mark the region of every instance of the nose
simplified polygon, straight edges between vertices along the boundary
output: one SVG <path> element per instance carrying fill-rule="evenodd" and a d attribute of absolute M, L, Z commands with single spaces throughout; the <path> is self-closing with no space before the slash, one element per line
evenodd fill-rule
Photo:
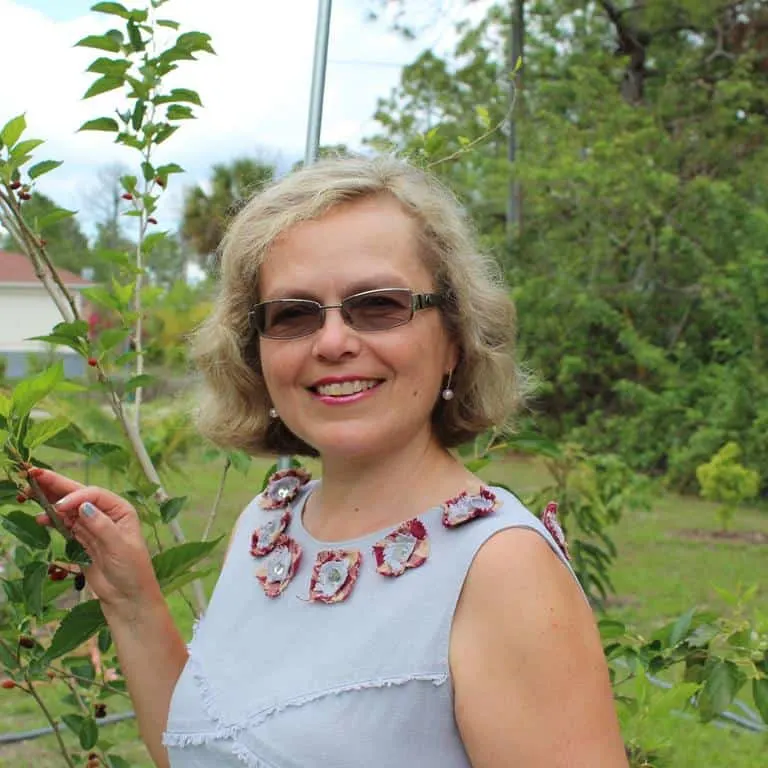
<path fill-rule="evenodd" d="M 316 358 L 333 361 L 356 356 L 360 350 L 360 341 L 358 333 L 344 321 L 340 308 L 335 307 L 326 309 L 324 325 L 313 335 L 313 353 Z"/>

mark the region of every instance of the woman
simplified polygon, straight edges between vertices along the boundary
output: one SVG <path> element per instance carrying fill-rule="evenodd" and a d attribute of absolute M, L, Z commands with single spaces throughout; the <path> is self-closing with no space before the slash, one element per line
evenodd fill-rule
<path fill-rule="evenodd" d="M 301 471 L 280 473 L 239 518 L 211 604 L 187 651 L 154 579 L 135 513 L 125 501 L 100 488 L 84 488 L 44 470 L 37 477 L 94 560 L 86 577 L 104 607 L 148 750 L 160 766 L 349 766 L 455 768 L 626 766 L 607 673 L 592 615 L 558 545 L 544 526 L 502 488 L 487 488 L 448 451 L 492 426 L 507 427 L 519 399 L 520 379 L 513 358 L 514 314 L 505 289 L 496 282 L 490 260 L 478 254 L 458 205 L 434 180 L 398 160 L 383 158 L 326 161 L 286 177 L 255 196 L 234 220 L 223 244 L 221 290 L 213 313 L 196 338 L 195 353 L 206 383 L 199 425 L 217 443 L 256 452 L 319 455 L 323 482 L 312 481 Z"/>

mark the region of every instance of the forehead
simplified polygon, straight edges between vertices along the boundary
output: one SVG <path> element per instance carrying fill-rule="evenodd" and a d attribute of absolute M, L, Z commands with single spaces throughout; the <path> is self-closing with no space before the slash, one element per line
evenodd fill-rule
<path fill-rule="evenodd" d="M 410 287 L 416 289 L 428 289 L 431 284 L 431 277 L 419 254 L 419 240 L 416 224 L 393 197 L 377 197 L 337 206 L 317 220 L 299 223 L 283 234 L 268 251 L 260 271 L 260 296 L 262 300 L 304 292 L 323 297 L 327 295 L 344 295 L 350 291 L 381 287 Z"/>

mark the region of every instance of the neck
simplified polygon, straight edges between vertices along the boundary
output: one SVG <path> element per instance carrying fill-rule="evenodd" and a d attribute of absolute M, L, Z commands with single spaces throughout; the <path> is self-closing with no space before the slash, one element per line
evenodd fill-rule
<path fill-rule="evenodd" d="M 429 434 L 421 438 L 412 440 L 406 448 L 399 448 L 390 454 L 366 458 L 355 461 L 323 458 L 322 486 L 311 496 L 304 513 L 304 524 L 313 535 L 322 540 L 341 540 L 359 537 L 417 515 L 466 489 L 479 486 L 481 481 L 473 475 Z"/>

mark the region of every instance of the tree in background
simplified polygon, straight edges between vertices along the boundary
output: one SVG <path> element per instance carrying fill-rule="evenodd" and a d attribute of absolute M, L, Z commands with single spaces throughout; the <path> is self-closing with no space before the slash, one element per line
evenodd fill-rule
<path fill-rule="evenodd" d="M 257 159 L 239 158 L 228 164 L 214 165 L 207 191 L 200 186 L 193 187 L 185 194 L 181 231 L 181 238 L 196 257 L 201 267 L 210 272 L 216 267 L 215 254 L 229 220 L 240 204 L 257 189 L 273 177 L 275 170 L 272 165 Z"/>
<path fill-rule="evenodd" d="M 534 405 L 540 427 L 551 436 L 576 438 L 593 450 L 618 452 L 640 470 L 664 473 L 677 488 L 693 489 L 696 469 L 732 438 L 740 440 L 746 464 L 762 467 L 762 489 L 768 487 L 768 367 L 765 334 L 768 323 L 768 214 L 768 125 L 768 11 L 764 3 L 711 0 L 649 0 L 645 3 L 552 0 L 526 3 L 525 90 L 517 95 L 518 152 L 513 167 L 505 157 L 505 128 L 462 155 L 462 147 L 503 118 L 508 103 L 505 49 L 513 3 L 494 4 L 478 24 L 463 23 L 454 53 L 443 59 L 428 51 L 404 70 L 400 86 L 378 106 L 379 134 L 370 140 L 375 146 L 391 146 L 424 163 L 458 154 L 451 162 L 434 165 L 466 203 L 508 275 L 519 309 L 521 338 L 526 358 L 543 382 Z M 520 184 L 525 214 L 521 235 L 510 243 L 501 235 L 510 176 Z"/>
<path fill-rule="evenodd" d="M 87 239 L 75 218 L 70 216 L 53 221 L 46 227 L 45 238 L 49 248 L 57 253 L 57 262 L 59 266 L 79 275 L 83 269 L 92 266 L 92 256 Z M 30 221 L 43 221 L 60 209 L 52 199 L 40 193 L 36 193 L 24 206 L 25 214 Z M 16 250 L 16 246 L 12 238 L 0 228 L 0 234 L 5 234 L 0 240 L 1 247 L 6 250 Z"/>

